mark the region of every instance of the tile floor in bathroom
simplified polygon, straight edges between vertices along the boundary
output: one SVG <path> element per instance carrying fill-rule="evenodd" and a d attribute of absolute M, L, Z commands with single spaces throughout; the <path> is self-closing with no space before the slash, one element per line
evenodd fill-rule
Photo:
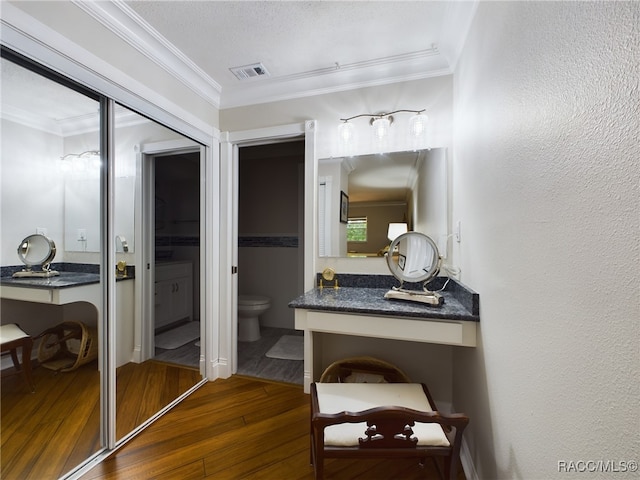
<path fill-rule="evenodd" d="M 254 342 L 238 342 L 238 374 L 253 377 L 302 385 L 303 381 L 303 361 L 294 360 L 274 359 L 264 356 L 282 335 L 303 335 L 303 332 L 290 329 L 267 327 L 261 327 L 261 339 Z M 199 341 L 196 340 L 176 349 L 168 350 L 156 348 L 156 360 L 198 368 L 200 347 L 195 344 Z"/>

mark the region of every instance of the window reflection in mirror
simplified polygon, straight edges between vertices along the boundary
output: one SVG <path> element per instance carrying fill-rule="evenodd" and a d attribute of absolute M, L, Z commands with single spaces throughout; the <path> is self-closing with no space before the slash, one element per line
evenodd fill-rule
<path fill-rule="evenodd" d="M 391 241 L 388 237 L 389 223 L 406 223 L 408 230 L 418 230 L 426 233 L 438 243 L 445 243 L 448 230 L 448 219 L 446 149 L 437 148 L 429 150 L 394 152 L 340 158 L 320 159 L 318 163 L 319 192 L 318 203 L 318 213 L 319 257 L 343 257 L 366 258 L 383 256 Z M 339 222 L 339 207 L 340 191 L 344 191 L 349 197 L 349 220 L 346 224 Z M 366 236 L 354 233 L 358 229 L 362 232 L 366 225 Z"/>

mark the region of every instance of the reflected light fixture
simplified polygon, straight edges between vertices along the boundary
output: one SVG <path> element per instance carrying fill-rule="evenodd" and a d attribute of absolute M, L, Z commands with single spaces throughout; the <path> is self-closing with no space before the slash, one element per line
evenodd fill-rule
<path fill-rule="evenodd" d="M 72 172 L 81 173 L 86 171 L 90 168 L 97 169 L 101 165 L 100 152 L 96 150 L 91 150 L 80 153 L 70 153 L 65 155 L 60 158 L 60 164 L 62 172 Z"/>
<path fill-rule="evenodd" d="M 400 113 L 412 113 L 415 115 L 410 119 L 409 126 L 409 134 L 413 137 L 421 137 L 426 131 L 426 124 L 428 120 L 427 116 L 421 114 L 426 110 L 409 110 L 404 109 L 392 111 L 387 113 L 371 114 L 366 113 L 340 119 L 342 123 L 339 128 L 339 132 L 340 140 L 344 143 L 349 143 L 353 137 L 353 126 L 350 122 L 356 118 L 365 117 L 371 118 L 369 122 L 372 127 L 374 137 L 377 141 L 381 141 L 386 138 L 389 134 L 390 127 L 394 120 L 393 115 Z"/>
<path fill-rule="evenodd" d="M 350 143 L 353 138 L 354 134 L 353 130 L 354 130 L 353 124 L 345 121 L 339 125 L 339 135 L 340 141 L 346 144 Z"/>

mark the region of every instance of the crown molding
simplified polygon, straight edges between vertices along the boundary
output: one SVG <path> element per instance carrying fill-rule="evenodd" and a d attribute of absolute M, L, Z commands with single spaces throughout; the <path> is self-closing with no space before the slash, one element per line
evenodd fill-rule
<path fill-rule="evenodd" d="M 398 75 L 393 77 L 373 76 L 368 79 L 355 78 L 350 81 L 337 79 L 330 83 L 325 81 L 321 86 L 310 85 L 309 79 L 303 79 L 271 85 L 257 85 L 253 88 L 226 90 L 224 94 L 221 109 L 225 109 L 289 100 L 334 93 L 370 87 L 374 87 L 447 75 L 453 73 L 449 65 L 444 64 L 439 67 L 433 68 L 425 68 L 420 71 Z M 300 85 L 303 81 L 305 85 Z"/>
<path fill-rule="evenodd" d="M 5 46 L 91 89 L 114 99 L 119 103 L 132 109 L 206 145 L 210 145 L 213 138 L 217 138 L 219 130 L 166 98 L 139 81 L 133 78 L 41 22 L 5 0 L 2 4 L 2 14 L 0 18 L 0 43 Z"/>
<path fill-rule="evenodd" d="M 4 105 L 0 114 L 0 118 L 29 127 L 30 128 L 62 137 L 98 132 L 100 123 L 99 112 L 90 113 L 73 117 L 62 119 L 54 119 L 18 108 L 10 105 Z M 132 111 L 122 107 L 117 107 L 115 114 L 115 120 L 116 128 L 121 128 L 138 125 L 151 122 L 150 120 Z"/>
<path fill-rule="evenodd" d="M 130 45 L 216 108 L 220 107 L 221 86 L 159 33 L 132 9 L 121 0 L 103 2 L 72 0 L 74 4 L 103 25 Z"/>
<path fill-rule="evenodd" d="M 219 109 L 261 104 L 324 94 L 446 75 L 453 72 L 447 56 L 434 44 L 429 48 L 414 52 L 347 64 L 338 64 L 328 67 L 276 77 L 261 78 L 259 82 L 239 84 L 235 87 L 222 87 L 212 78 L 151 26 L 122 0 L 106 2 L 87 2 L 79 0 L 71 1 L 148 58 Z M 385 77 L 390 64 L 400 65 L 401 73 L 391 77 Z M 453 26 L 458 15 L 466 13 L 468 9 L 457 9 L 451 16 Z"/>
<path fill-rule="evenodd" d="M 37 130 L 47 133 L 59 136 L 63 135 L 62 129 L 59 123 L 52 119 L 26 111 L 16 107 L 5 104 L 0 112 L 0 118 Z"/>

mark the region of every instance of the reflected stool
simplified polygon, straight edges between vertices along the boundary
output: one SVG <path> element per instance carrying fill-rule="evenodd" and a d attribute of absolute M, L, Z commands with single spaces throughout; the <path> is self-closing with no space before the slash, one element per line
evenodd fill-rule
<path fill-rule="evenodd" d="M 35 388 L 32 376 L 31 357 L 31 353 L 33 345 L 33 339 L 16 324 L 0 325 L 0 334 L 1 354 L 10 353 L 16 371 L 22 371 L 23 376 L 31 392 L 35 392 Z M 17 350 L 20 347 L 22 351 L 22 366 L 18 360 Z"/>

